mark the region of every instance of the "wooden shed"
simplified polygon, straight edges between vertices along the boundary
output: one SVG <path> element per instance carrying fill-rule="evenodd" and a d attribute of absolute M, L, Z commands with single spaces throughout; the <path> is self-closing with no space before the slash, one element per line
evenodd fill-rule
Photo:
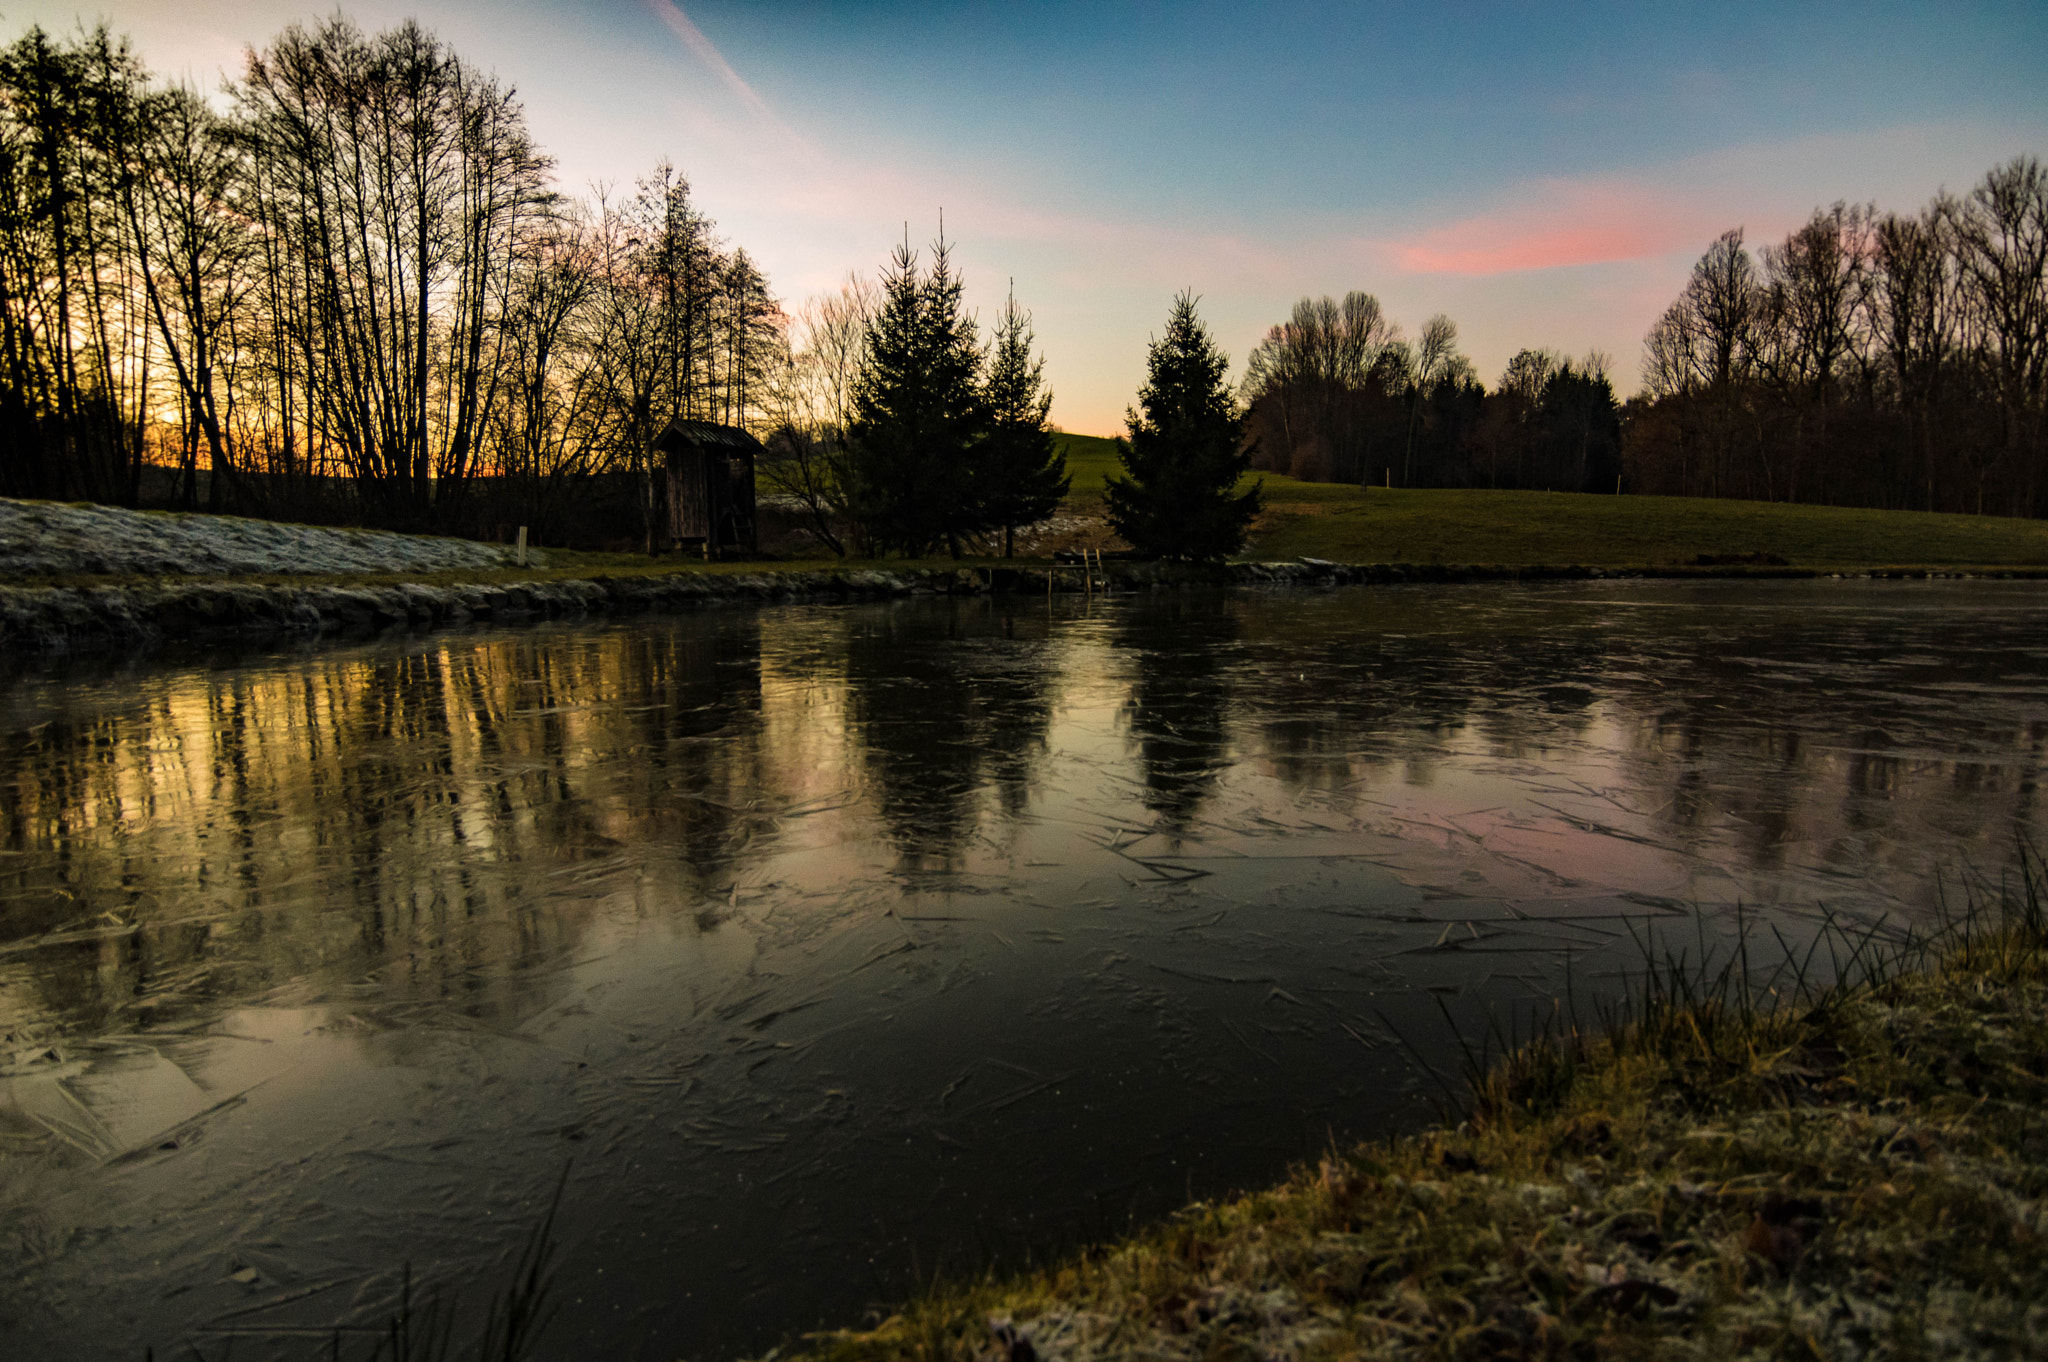
<path fill-rule="evenodd" d="M 756 458 L 764 448 L 754 436 L 737 427 L 676 419 L 656 439 L 653 446 L 665 457 L 668 534 L 673 547 L 700 546 L 707 560 L 733 550 L 750 557 L 758 554 L 755 482 Z"/>

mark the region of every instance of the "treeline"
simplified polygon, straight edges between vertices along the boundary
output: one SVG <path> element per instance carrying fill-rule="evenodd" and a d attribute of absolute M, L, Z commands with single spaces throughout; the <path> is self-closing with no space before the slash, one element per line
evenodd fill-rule
<path fill-rule="evenodd" d="M 1941 194 L 1916 215 L 1838 203 L 1753 256 L 1739 228 L 1719 237 L 1696 264 L 1688 284 L 1645 339 L 1645 394 L 1629 404 L 1625 464 L 1635 491 L 2030 516 L 2048 513 L 2044 410 L 2048 397 L 2048 175 L 2035 158 L 2019 157 L 1991 171 L 1962 198 Z"/>
<path fill-rule="evenodd" d="M 174 506 L 473 533 L 516 520 L 545 537 L 600 474 L 615 474 L 630 532 L 652 536 L 656 503 L 652 440 L 672 417 L 754 423 L 786 362 L 781 311 L 747 252 L 722 242 L 682 178 L 664 164 L 625 196 L 563 197 L 511 91 L 412 22 L 372 37 L 338 16 L 281 33 L 214 102 L 190 87 L 156 82 L 127 44 L 102 27 L 62 41 L 35 27 L 0 52 L 0 494 L 137 503 L 148 472 Z"/>
<path fill-rule="evenodd" d="M 1371 294 L 1353 291 L 1344 300 L 1302 298 L 1288 321 L 1274 326 L 1250 356 L 1240 388 L 1256 467 L 1305 479 L 1417 487 L 1541 488 L 1565 491 L 1614 491 L 1620 467 L 1620 412 L 1602 354 L 1575 361 L 1547 348 L 1518 351 L 1491 392 L 1458 348 L 1456 324 L 1441 314 L 1428 319 L 1415 342 L 1407 341 Z"/>

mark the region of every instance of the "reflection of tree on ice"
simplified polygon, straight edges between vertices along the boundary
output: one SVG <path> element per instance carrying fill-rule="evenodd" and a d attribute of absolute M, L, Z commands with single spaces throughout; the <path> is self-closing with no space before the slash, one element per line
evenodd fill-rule
<path fill-rule="evenodd" d="M 849 632 L 846 650 L 848 712 L 862 739 L 866 769 L 875 778 L 877 808 L 907 867 L 950 868 L 982 822 L 979 791 L 992 783 L 1004 810 L 1015 816 L 1031 793 L 1034 764 L 1045 748 L 1053 710 L 1051 687 L 1056 673 L 1043 656 L 1045 624 L 1031 622 L 1022 641 L 1015 616 L 992 620 L 970 605 L 924 621 L 897 615 Z"/>
<path fill-rule="evenodd" d="M 1147 808 L 1157 815 L 1163 827 L 1178 834 L 1189 829 L 1228 759 L 1228 714 L 1233 693 L 1220 654 L 1237 640 L 1236 618 L 1219 605 L 1175 602 L 1147 622 L 1126 624 L 1118 643 L 1134 658 L 1136 672 L 1127 707 L 1131 733 L 1137 738 Z"/>

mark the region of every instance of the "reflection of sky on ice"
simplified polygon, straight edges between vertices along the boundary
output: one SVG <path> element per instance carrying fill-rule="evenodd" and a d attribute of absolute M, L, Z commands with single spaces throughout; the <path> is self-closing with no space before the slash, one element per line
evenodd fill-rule
<path fill-rule="evenodd" d="M 475 1302 L 569 1158 L 564 1336 L 693 1352 L 749 1346 L 903 1292 L 914 1274 L 1060 1247 L 1216 1189 L 1267 1178 L 1338 1133 L 1415 1119 L 1425 1087 L 1389 1027 L 1454 1069 L 1440 1004 L 1468 1020 L 1614 984 L 1645 932 L 1727 941 L 1739 901 L 1799 943 L 1827 906 L 1859 918 L 1930 911 L 1939 876 L 2006 864 L 2014 825 L 2039 830 L 2035 788 L 2048 721 L 2047 594 L 2030 585 L 1790 583 L 1594 586 L 1040 602 L 936 601 L 472 634 L 145 668 L 80 663 L 10 685 L 0 755 L 0 1255 L 21 1260 L 0 1324 L 46 1345 L 116 1353 L 197 1330 L 236 1335 L 236 1356 L 291 1349 L 280 1329 L 379 1319 L 407 1261 Z"/>

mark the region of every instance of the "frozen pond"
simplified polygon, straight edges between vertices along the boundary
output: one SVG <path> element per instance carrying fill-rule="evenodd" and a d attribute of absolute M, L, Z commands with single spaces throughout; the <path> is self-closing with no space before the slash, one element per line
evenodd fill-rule
<path fill-rule="evenodd" d="M 1726 937 L 1740 905 L 1799 940 L 1826 907 L 1858 919 L 1926 915 L 1966 867 L 1994 877 L 2044 821 L 2038 792 L 2048 728 L 2048 589 L 2034 584 L 1828 581 L 1367 589 L 1080 600 L 944 599 L 408 638 L 300 651 L 76 664 L 6 677 L 0 715 L 0 1323 L 12 1357 L 217 1355 L 325 1357 L 330 1326 L 378 1324 L 395 1303 L 402 1267 L 480 1307 L 567 1163 L 556 1352 L 663 1358 L 745 1352 L 907 1292 L 922 1277 L 1061 1250 L 1202 1195 L 1268 1180 L 1330 1139 L 1416 1122 L 1429 1088 L 1389 1026 L 1454 1070 L 1443 1006 L 1466 1018 L 1540 1005 L 1563 985 L 1609 988 L 1645 931 Z"/>

